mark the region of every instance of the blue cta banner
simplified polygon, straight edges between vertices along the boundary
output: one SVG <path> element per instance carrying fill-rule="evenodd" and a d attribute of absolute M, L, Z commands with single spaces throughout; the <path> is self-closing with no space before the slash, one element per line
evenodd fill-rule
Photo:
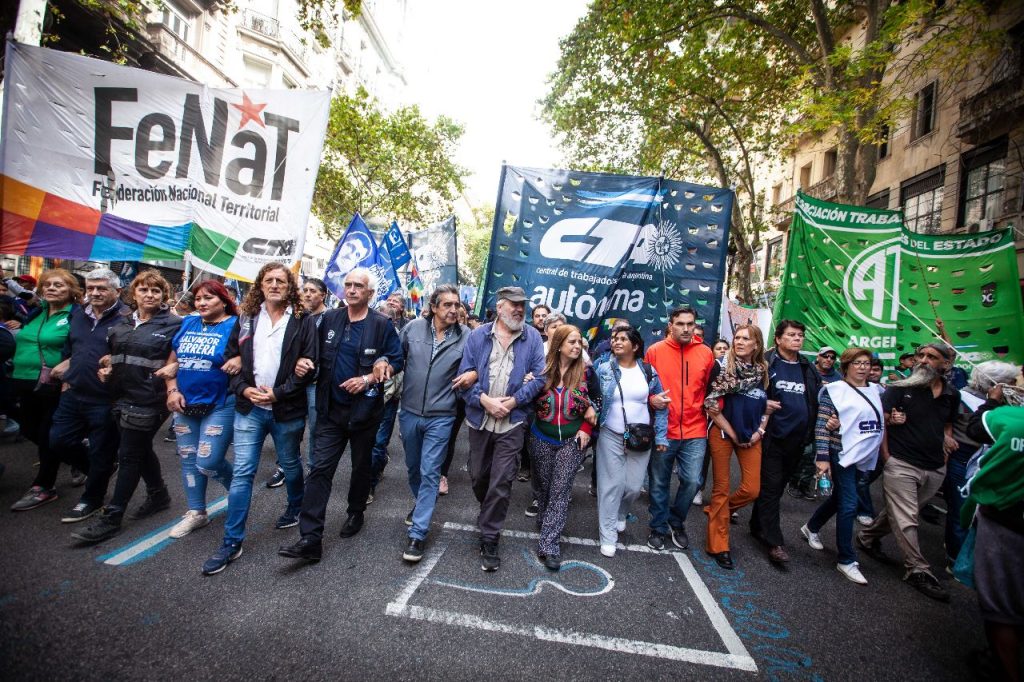
<path fill-rule="evenodd" d="M 592 340 L 606 335 L 616 320 L 627 319 L 650 342 L 663 337 L 668 311 L 685 303 L 694 307 L 707 334 L 714 335 L 718 329 L 730 223 L 734 197 L 732 190 L 657 178 L 503 166 L 486 281 L 479 293 L 488 309 L 495 306 L 495 292 L 502 286 L 519 286 L 525 290 L 530 306 L 546 305 L 562 314 Z"/>

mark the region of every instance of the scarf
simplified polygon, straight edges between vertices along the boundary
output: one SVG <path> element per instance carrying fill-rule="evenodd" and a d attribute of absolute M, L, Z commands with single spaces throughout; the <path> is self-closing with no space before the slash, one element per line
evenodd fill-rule
<path fill-rule="evenodd" d="M 764 387 L 765 371 L 763 365 L 743 362 L 736 360 L 733 374 L 723 369 L 714 380 L 704 403 L 706 409 L 716 408 L 718 399 L 730 394 L 741 393 L 755 387 Z"/>

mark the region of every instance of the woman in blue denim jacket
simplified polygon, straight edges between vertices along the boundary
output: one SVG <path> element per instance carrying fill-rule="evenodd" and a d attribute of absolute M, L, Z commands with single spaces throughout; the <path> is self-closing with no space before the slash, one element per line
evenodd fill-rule
<path fill-rule="evenodd" d="M 600 551 L 605 556 L 615 556 L 617 533 L 625 530 L 626 515 L 639 494 L 650 456 L 650 450 L 640 451 L 627 449 L 624 435 L 627 424 L 654 423 L 655 447 L 662 451 L 667 450 L 667 409 L 650 410 L 649 397 L 664 391 L 654 367 L 642 362 L 645 342 L 634 327 L 615 330 L 611 339 L 611 356 L 596 365 L 595 370 L 601 389 L 599 416 L 600 435 L 598 439 L 596 463 Z"/>

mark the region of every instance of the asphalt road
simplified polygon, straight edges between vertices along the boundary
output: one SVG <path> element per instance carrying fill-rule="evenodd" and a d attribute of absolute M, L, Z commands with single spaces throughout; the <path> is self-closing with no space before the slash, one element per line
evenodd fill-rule
<path fill-rule="evenodd" d="M 792 559 L 787 570 L 774 569 L 746 531 L 747 509 L 732 532 L 736 571 L 722 571 L 700 550 L 656 553 L 646 549 L 646 495 L 634 507 L 637 518 L 620 538 L 629 547 L 608 560 L 596 551 L 596 503 L 587 493 L 589 469 L 577 476 L 572 510 L 563 545 L 564 571 L 551 575 L 532 557 L 534 522 L 522 513 L 529 501 L 529 484 L 516 483 L 502 547 L 502 569 L 489 575 L 480 571 L 474 527 L 476 507 L 465 470 L 467 442 L 462 436 L 451 478 L 452 493 L 438 501 L 425 561 L 412 567 L 400 559 L 406 540 L 403 520 L 411 505 L 397 432 L 391 446 L 391 462 L 362 532 L 347 541 L 336 536 L 344 517 L 349 466 L 340 467 L 330 505 L 323 561 L 310 566 L 277 557 L 277 546 L 297 539 L 296 528 L 278 532 L 272 525 L 286 504 L 283 488 L 268 491 L 261 484 L 273 467 L 272 445 L 264 450 L 243 556 L 218 576 L 202 577 L 198 567 L 221 542 L 223 511 L 207 527 L 179 541 L 161 540 L 162 534 L 185 509 L 179 466 L 171 444 L 157 443 L 174 502 L 172 509 L 144 521 L 126 521 L 123 534 L 97 546 L 81 546 L 59 518 L 79 497 L 64 468 L 58 482 L 59 501 L 18 515 L 6 510 L 31 485 L 35 449 L 26 442 L 0 446 L 0 461 L 7 465 L 0 490 L 0 680 L 329 679 L 548 679 L 877 680 L 971 680 L 966 654 L 984 644 L 974 593 L 941 574 L 953 597 L 950 605 L 931 601 L 901 582 L 902 571 L 861 557 L 867 588 L 846 581 L 835 569 L 833 525 L 822 530 L 826 552 L 813 552 L 797 534 L 815 504 L 785 497 L 783 525 Z M 943 556 L 941 527 L 924 524 L 921 531 L 925 555 L 939 567 Z M 693 507 L 688 526 L 693 544 L 703 546 L 704 516 Z M 223 495 L 211 482 L 211 502 Z"/>

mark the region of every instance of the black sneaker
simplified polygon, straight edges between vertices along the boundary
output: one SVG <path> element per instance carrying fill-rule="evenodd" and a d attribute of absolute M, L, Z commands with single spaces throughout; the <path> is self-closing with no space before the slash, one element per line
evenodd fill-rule
<path fill-rule="evenodd" d="M 425 540 L 410 538 L 408 545 L 403 554 L 402 558 L 406 561 L 414 563 L 419 562 L 423 557 L 425 545 Z"/>
<path fill-rule="evenodd" d="M 298 525 L 299 521 L 298 518 L 300 509 L 289 506 L 285 511 L 278 519 L 275 524 L 275 529 L 284 529 L 293 527 Z"/>
<path fill-rule="evenodd" d="M 812 487 L 802 489 L 803 499 L 810 501 L 817 501 L 817 497 L 815 489 Z"/>
<path fill-rule="evenodd" d="M 649 547 L 655 550 L 660 551 L 664 549 L 666 536 L 658 531 L 652 531 L 649 536 L 647 543 Z"/>
<path fill-rule="evenodd" d="M 671 529 L 671 539 L 673 544 L 678 548 L 682 550 L 688 549 L 689 545 L 688 535 L 684 527 L 677 528 L 673 527 Z"/>
<path fill-rule="evenodd" d="M 521 469 L 517 476 L 517 482 L 526 482 L 530 480 L 531 474 L 529 469 Z"/>
<path fill-rule="evenodd" d="M 134 519 L 143 519 L 170 508 L 171 504 L 171 499 L 166 487 L 149 495 L 143 503 L 132 512 L 128 514 L 129 518 Z"/>
<path fill-rule="evenodd" d="M 498 546 L 497 542 L 481 542 L 481 547 L 480 551 L 481 559 L 481 567 L 484 572 L 495 572 L 500 566 L 501 561 L 498 552 Z"/>
<path fill-rule="evenodd" d="M 406 516 L 404 521 L 406 525 L 411 527 L 413 524 L 413 515 L 415 511 L 415 507 Z"/>
<path fill-rule="evenodd" d="M 532 518 L 537 516 L 539 512 L 539 505 L 537 500 L 533 500 L 530 505 L 526 508 L 525 512 L 525 516 Z"/>
<path fill-rule="evenodd" d="M 856 545 L 866 554 L 875 560 L 887 565 L 899 565 L 900 562 L 887 554 L 882 548 L 880 539 L 876 539 L 867 544 L 858 533 L 855 537 Z"/>
<path fill-rule="evenodd" d="M 121 518 L 120 514 L 116 514 L 102 513 L 96 521 L 86 527 L 71 533 L 72 537 L 81 541 L 91 543 L 97 543 L 110 538 L 118 534 L 121 530 Z"/>
<path fill-rule="evenodd" d="M 88 475 L 73 467 L 72 466 L 70 479 L 72 487 L 78 487 L 82 486 L 86 483 Z"/>
<path fill-rule="evenodd" d="M 950 602 L 950 596 L 947 590 L 939 583 L 937 579 L 925 572 L 915 572 L 906 577 L 905 581 L 924 595 L 941 602 Z"/>
<path fill-rule="evenodd" d="M 790 485 L 786 489 L 787 494 L 796 499 L 804 499 L 804 491 L 800 488 L 796 486 Z"/>
<path fill-rule="evenodd" d="M 285 475 L 282 469 L 277 468 L 274 474 L 264 483 L 267 488 L 276 488 L 282 486 L 285 481 Z"/>
<path fill-rule="evenodd" d="M 101 507 L 99 505 L 83 501 L 81 501 L 61 517 L 61 523 L 75 523 L 86 520 L 100 511 Z"/>

